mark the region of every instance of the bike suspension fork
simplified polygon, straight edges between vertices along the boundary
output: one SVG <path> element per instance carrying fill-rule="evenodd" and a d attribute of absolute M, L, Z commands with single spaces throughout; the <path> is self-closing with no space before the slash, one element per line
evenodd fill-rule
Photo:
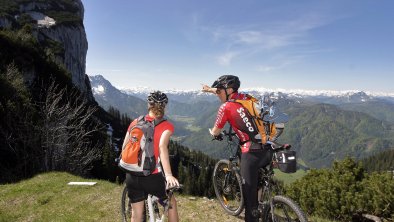
<path fill-rule="evenodd" d="M 232 175 L 231 174 L 232 171 L 234 170 L 231 162 L 230 162 L 226 171 L 223 187 L 225 193 L 232 191 L 228 189 L 232 189 L 228 186 L 230 184 L 230 180 Z"/>

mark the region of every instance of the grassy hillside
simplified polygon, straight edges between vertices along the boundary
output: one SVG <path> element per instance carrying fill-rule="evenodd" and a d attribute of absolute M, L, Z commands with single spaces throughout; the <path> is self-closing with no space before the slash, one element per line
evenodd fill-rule
<path fill-rule="evenodd" d="M 385 101 L 379 100 L 375 100 L 377 101 L 370 101 L 362 103 L 357 103 L 343 104 L 339 106 L 341 108 L 345 110 L 361 112 L 365 113 L 371 116 L 376 118 L 390 123 L 394 123 L 394 104 L 388 103 Z"/>
<path fill-rule="evenodd" d="M 347 156 L 351 156 L 360 159 L 382 151 L 393 146 L 392 134 L 387 123 L 361 112 L 349 111 L 343 110 L 334 105 L 324 104 L 314 104 L 312 105 L 300 104 L 287 109 L 286 113 L 290 114 L 291 118 L 287 124 L 284 132 L 278 142 L 292 144 L 294 148 L 297 152 L 298 158 L 303 160 L 307 166 L 315 168 L 328 167 L 335 160 L 340 160 Z M 195 116 L 193 124 L 200 128 L 200 131 L 193 132 L 193 136 L 187 137 L 180 143 L 192 148 L 200 150 L 209 155 L 216 158 L 225 158 L 230 155 L 226 152 L 226 142 L 211 141 L 209 134 L 207 129 L 211 127 L 215 120 L 216 112 L 213 111 L 202 116 Z"/>
<path fill-rule="evenodd" d="M 39 222 L 52 221 L 100 221 L 109 222 L 120 221 L 120 198 L 123 185 L 118 185 L 107 181 L 94 179 L 86 179 L 63 172 L 53 172 L 37 175 L 32 178 L 13 184 L 0 185 L 0 222 L 39 221 Z M 238 217 L 228 216 L 223 210 L 218 202 L 214 199 L 209 199 L 201 197 L 194 197 L 180 194 L 176 194 L 178 205 L 180 221 L 184 222 L 195 221 L 234 222 L 243 221 L 243 213 Z M 71 186 L 66 184 L 72 181 L 93 181 L 98 183 L 93 186 Z M 330 222 L 329 220 L 313 217 L 308 220 L 318 222 Z"/>
<path fill-rule="evenodd" d="M 120 197 L 123 186 L 101 180 L 94 180 L 84 179 L 67 173 L 55 172 L 38 175 L 30 179 L 13 184 L 0 185 L 0 221 L 70 221 L 120 221 Z M 242 220 L 225 214 L 218 203 L 214 200 L 203 198 L 177 195 L 179 210 L 181 221 L 202 221 L 207 219 L 207 214 L 210 221 L 242 221 Z M 98 183 L 93 186 L 71 186 L 66 184 L 71 181 L 94 181 Z"/>
<path fill-rule="evenodd" d="M 298 151 L 297 155 L 304 160 L 308 166 L 317 168 L 329 166 L 333 160 L 342 159 L 347 156 L 351 156 L 359 159 L 384 150 L 390 148 L 393 142 L 392 138 L 389 134 L 389 130 L 383 122 L 366 114 L 358 112 L 344 111 L 333 105 L 323 104 L 317 104 L 310 106 L 295 106 L 288 110 L 291 115 L 291 119 L 287 125 L 284 133 L 280 140 L 286 141 L 294 146 Z"/>

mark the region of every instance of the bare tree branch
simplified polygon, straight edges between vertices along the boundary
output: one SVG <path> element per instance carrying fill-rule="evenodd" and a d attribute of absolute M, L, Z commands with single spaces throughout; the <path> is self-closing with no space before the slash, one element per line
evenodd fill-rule
<path fill-rule="evenodd" d="M 93 136 L 103 130 L 103 124 L 93 117 L 98 108 L 89 105 L 86 99 L 77 90 L 73 90 L 69 94 L 65 88 L 60 89 L 59 86 L 52 82 L 45 92 L 43 105 L 41 108 L 43 121 L 42 136 L 44 155 L 44 168 L 46 171 L 57 170 L 66 170 L 82 174 L 92 167 L 92 162 L 100 158 L 103 144 L 99 142 L 93 142 Z"/>

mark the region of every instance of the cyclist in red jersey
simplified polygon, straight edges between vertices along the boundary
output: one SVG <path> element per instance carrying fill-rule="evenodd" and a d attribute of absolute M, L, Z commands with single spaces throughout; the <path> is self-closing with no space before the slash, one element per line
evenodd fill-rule
<path fill-rule="evenodd" d="M 131 173 L 126 173 L 126 184 L 133 211 L 131 221 L 134 222 L 143 220 L 143 214 L 145 205 L 144 200 L 148 198 L 148 194 L 152 194 L 163 200 L 167 199 L 166 192 L 166 186 L 170 187 L 179 185 L 178 180 L 172 175 L 169 157 L 168 146 L 171 136 L 174 131 L 174 125 L 168 121 L 164 121 L 155 127 L 153 140 L 154 144 L 154 153 L 158 167 L 148 176 L 138 176 Z M 147 99 L 148 103 L 148 113 L 144 118 L 149 121 L 159 120 L 163 118 L 166 104 L 168 103 L 168 99 L 166 95 L 158 90 L 149 94 Z M 170 222 L 175 222 L 179 221 L 176 201 L 173 195 L 170 201 L 172 206 L 168 211 L 168 218 Z M 129 132 L 131 127 L 136 124 L 136 120 L 130 124 L 128 132 Z M 127 132 L 125 139 L 127 142 L 129 134 Z"/>
<path fill-rule="evenodd" d="M 240 140 L 241 150 L 242 150 L 241 161 L 242 191 L 245 198 L 245 222 L 258 221 L 259 212 L 258 209 L 258 194 L 257 190 L 258 176 L 258 169 L 269 164 L 271 160 L 272 153 L 269 145 L 265 145 L 257 142 L 254 137 L 259 134 L 258 129 L 254 124 L 251 117 L 248 113 L 243 112 L 243 105 L 232 101 L 236 99 L 248 99 L 247 95 L 237 92 L 240 86 L 240 82 L 238 76 L 228 75 L 223 75 L 214 82 L 211 87 L 204 85 L 202 91 L 216 94 L 222 103 L 218 111 L 215 123 L 210 132 L 213 137 L 219 136 L 223 128 L 227 122 L 229 123 Z"/>

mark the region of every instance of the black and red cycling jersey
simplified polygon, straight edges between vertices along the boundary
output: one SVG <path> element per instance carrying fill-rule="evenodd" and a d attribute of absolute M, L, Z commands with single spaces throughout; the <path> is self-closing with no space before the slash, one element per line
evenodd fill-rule
<path fill-rule="evenodd" d="M 249 99 L 246 94 L 238 93 L 233 93 L 229 98 L 230 101 L 227 101 L 220 106 L 215 123 L 215 127 L 222 129 L 228 121 L 232 127 L 232 128 L 237 135 L 240 140 L 242 152 L 248 152 L 250 148 L 253 144 L 251 141 L 255 136 L 259 134 L 258 130 L 254 123 L 251 116 L 241 104 L 230 100 L 238 100 Z"/>

